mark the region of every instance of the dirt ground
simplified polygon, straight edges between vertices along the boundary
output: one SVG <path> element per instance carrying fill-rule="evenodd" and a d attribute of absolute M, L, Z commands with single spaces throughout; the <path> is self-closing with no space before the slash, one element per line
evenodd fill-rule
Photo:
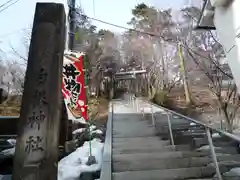
<path fill-rule="evenodd" d="M 19 116 L 20 112 L 20 104 L 12 104 L 14 105 L 10 104 L 0 104 L 0 116 Z"/>
<path fill-rule="evenodd" d="M 101 124 L 106 124 L 108 116 L 108 107 L 109 101 L 107 99 L 103 98 L 100 98 L 96 99 L 90 99 L 89 102 L 89 109 L 91 112 L 89 115 L 90 119 L 92 119 L 94 120 L 96 124 L 103 125 Z"/>
<path fill-rule="evenodd" d="M 104 98 L 90 98 L 89 101 L 89 111 L 90 111 L 89 115 L 90 119 L 95 119 L 93 120 L 97 122 L 95 123 L 105 124 L 107 120 L 108 112 L 108 100 Z M 14 102 L 10 101 L 10 102 L 2 104 L 0 104 L 0 116 L 19 116 L 20 112 L 20 102 Z"/>

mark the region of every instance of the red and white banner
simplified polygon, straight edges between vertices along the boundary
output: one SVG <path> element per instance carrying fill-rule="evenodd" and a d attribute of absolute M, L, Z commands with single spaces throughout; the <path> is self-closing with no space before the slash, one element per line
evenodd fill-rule
<path fill-rule="evenodd" d="M 68 119 L 75 121 L 78 121 L 85 124 L 88 119 L 87 112 L 87 101 L 86 94 L 84 86 L 85 86 L 84 74 L 83 59 L 85 55 L 84 53 L 78 53 L 68 52 L 70 53 L 65 53 L 64 57 L 63 68 L 62 90 L 63 95 L 65 104 L 67 109 L 68 117 Z"/>

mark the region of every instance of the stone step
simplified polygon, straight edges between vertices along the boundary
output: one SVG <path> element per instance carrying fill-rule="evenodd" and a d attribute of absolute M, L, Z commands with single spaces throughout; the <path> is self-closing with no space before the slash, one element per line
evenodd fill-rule
<path fill-rule="evenodd" d="M 113 172 L 134 171 L 146 170 L 167 169 L 185 168 L 192 167 L 196 167 L 205 166 L 211 163 L 212 163 L 212 159 L 209 155 L 205 157 L 200 157 L 182 158 L 178 158 L 158 159 L 154 157 L 153 157 L 146 159 L 123 159 L 115 157 L 113 160 Z M 225 161 L 225 166 L 228 161 L 239 161 L 235 163 L 240 162 L 240 155 L 220 155 L 222 156 L 218 156 L 218 161 L 221 162 L 224 166 L 224 163 L 220 161 Z M 232 163 L 232 165 L 237 165 L 233 163 Z"/>
<path fill-rule="evenodd" d="M 162 152 L 154 153 L 144 153 L 128 154 L 124 155 L 120 154 L 114 154 L 113 157 L 113 161 L 119 161 L 121 160 L 126 161 L 143 160 L 143 161 L 155 159 L 162 160 L 167 159 L 171 159 L 173 162 L 175 158 L 176 159 L 183 159 L 187 158 L 191 159 L 204 157 L 202 158 L 210 158 L 211 160 L 211 156 L 210 154 L 205 152 L 203 153 L 199 153 L 188 151 L 177 151 L 179 152 L 174 152 L 160 153 Z M 239 161 L 240 163 L 240 155 L 238 154 L 233 154 L 235 155 L 229 154 L 217 154 L 217 157 L 218 161 L 225 161 L 232 160 Z"/>
<path fill-rule="evenodd" d="M 239 162 L 235 160 L 230 160 L 228 161 L 222 161 L 218 162 L 219 168 L 221 172 L 227 172 L 231 170 L 233 168 L 235 168 L 240 167 L 240 162 Z M 214 164 L 212 163 L 210 164 L 209 165 L 209 166 L 213 166 L 214 168 Z"/>
<path fill-rule="evenodd" d="M 240 176 L 234 177 L 226 177 L 222 176 L 223 180 L 239 180 L 240 178 Z M 218 180 L 218 178 L 216 177 L 214 178 L 210 178 L 198 179 L 200 178 L 196 179 L 184 179 L 187 180 Z"/>
<path fill-rule="evenodd" d="M 217 137 L 212 137 L 213 141 L 218 141 L 227 142 L 232 141 L 232 139 L 226 136 L 215 136 Z"/>
<path fill-rule="evenodd" d="M 138 150 L 138 148 L 141 152 L 141 150 L 156 149 L 156 150 L 159 149 L 164 149 L 168 150 L 169 149 L 173 149 L 174 151 L 174 148 L 165 148 L 165 145 L 159 144 L 156 143 L 158 142 L 150 143 L 152 142 L 148 142 L 144 143 L 125 143 L 117 144 L 113 143 L 112 148 L 114 150 Z"/>
<path fill-rule="evenodd" d="M 198 167 L 206 165 L 209 163 L 211 163 L 211 159 L 207 157 L 204 157 L 200 158 L 187 158 L 167 159 L 152 159 L 147 161 L 145 160 L 140 160 L 128 161 L 130 160 L 122 161 L 123 160 L 113 162 L 113 172 L 135 171 L 157 170 L 166 169 L 188 168 L 191 167 Z"/>
<path fill-rule="evenodd" d="M 191 160 L 190 158 L 184 158 L 186 159 L 181 158 L 179 159 L 161 159 L 163 160 L 155 159 L 151 159 L 151 161 L 142 160 L 126 161 L 119 161 L 113 162 L 113 171 L 115 172 L 134 171 L 138 171 L 155 170 L 168 169 L 187 168 L 194 167 L 198 167 L 206 165 L 211 162 L 210 158 L 205 158 L 201 159 L 201 158 L 194 160 L 195 159 Z"/>
<path fill-rule="evenodd" d="M 139 143 L 143 142 L 158 141 L 160 142 L 158 143 L 162 143 L 164 144 L 170 141 L 162 141 L 161 138 L 160 138 L 156 136 L 152 137 L 140 137 L 124 138 L 113 138 L 112 142 L 115 143 L 121 143 L 128 142 L 132 143 L 139 142 Z"/>
<path fill-rule="evenodd" d="M 177 134 L 192 133 L 206 133 L 205 129 L 194 129 L 182 130 L 176 129 L 171 131 L 174 131 L 172 132 Z"/>
<path fill-rule="evenodd" d="M 157 120 L 158 117 L 159 122 L 164 121 L 166 121 L 168 116 L 168 114 L 171 119 L 171 121 L 175 122 L 179 121 L 185 123 L 189 123 L 189 121 L 182 118 L 178 116 L 174 115 L 170 113 L 167 114 L 166 112 L 156 112 L 155 111 L 154 116 Z M 150 115 L 151 115 L 151 113 L 147 114 Z"/>
<path fill-rule="evenodd" d="M 226 177 L 222 176 L 223 180 L 239 180 L 240 178 L 240 176 L 234 177 Z M 218 180 L 218 179 L 216 176 L 215 178 L 211 178 L 199 179 L 200 178 L 196 179 L 184 179 L 187 180 Z"/>
<path fill-rule="evenodd" d="M 187 129 L 186 131 L 181 129 L 173 129 L 172 132 L 174 136 L 176 133 L 176 136 L 189 136 L 189 134 L 194 135 L 192 136 L 196 136 L 195 134 L 198 133 L 205 135 L 205 130 L 201 129 Z M 166 129 L 155 129 L 156 135 L 161 136 L 165 136 L 169 134 L 169 130 L 168 128 Z M 198 137 L 199 135 L 197 134 Z"/>
<path fill-rule="evenodd" d="M 173 139 L 174 137 L 174 143 L 175 145 L 184 144 L 191 144 L 189 143 L 193 141 L 191 140 L 197 137 L 198 138 L 204 138 L 205 136 L 205 134 L 200 134 L 190 135 L 192 134 L 181 136 L 183 135 L 178 135 L 174 134 Z M 162 135 L 158 136 L 161 137 L 162 140 L 170 140 L 170 135 L 168 134 L 164 134 L 166 135 Z"/>
<path fill-rule="evenodd" d="M 120 121 L 120 123 L 117 123 L 116 128 L 113 128 L 113 132 L 112 133 L 114 138 L 117 137 L 151 137 L 155 135 L 155 132 L 153 127 L 148 127 L 148 125 L 144 123 L 145 124 L 141 123 L 125 123 Z M 115 124 L 114 122 L 113 124 Z"/>
<path fill-rule="evenodd" d="M 144 119 L 142 119 L 134 117 L 130 118 L 132 117 L 130 117 L 126 119 L 120 118 L 119 119 L 113 118 L 113 126 L 116 125 L 129 123 L 127 124 L 131 125 L 135 124 L 138 125 L 144 125 L 142 124 L 147 125 L 148 123 L 149 122 Z"/>
<path fill-rule="evenodd" d="M 138 152 L 138 153 L 142 153 L 159 152 L 177 151 L 185 151 L 190 150 L 190 146 L 186 145 L 181 145 L 173 146 L 171 145 L 167 146 L 163 146 L 159 145 L 158 147 L 157 145 L 150 147 L 152 146 L 141 146 L 140 144 L 137 146 L 132 146 L 120 147 L 115 149 L 114 147 L 112 150 L 112 152 L 115 154 L 130 154 Z"/>
<path fill-rule="evenodd" d="M 177 126 L 181 127 L 179 126 L 190 126 L 190 123 L 185 121 L 186 122 L 182 121 L 171 121 L 171 126 L 175 127 Z M 159 120 L 155 118 L 155 123 L 156 127 L 160 128 L 166 126 L 168 126 L 168 122 L 167 119 L 163 121 Z"/>
<path fill-rule="evenodd" d="M 180 125 L 182 126 L 177 125 L 177 126 L 174 125 L 170 127 L 173 129 L 171 130 L 176 131 L 183 131 L 194 130 L 198 131 L 196 130 L 203 130 L 206 129 L 202 126 L 198 125 L 191 126 L 187 125 Z M 159 128 L 158 130 L 163 133 L 168 132 L 169 129 L 168 124 L 167 126 L 159 127 Z"/>
<path fill-rule="evenodd" d="M 154 128 L 148 124 L 143 123 L 139 124 L 133 123 L 134 124 L 126 123 L 123 125 L 125 126 L 121 125 L 117 125 L 119 124 L 114 125 L 112 129 L 114 131 L 112 132 L 117 131 L 123 130 L 124 131 L 133 129 L 137 130 L 141 129 L 142 131 L 143 129 L 150 130 L 152 129 L 153 131 Z M 126 126 L 127 124 L 127 128 Z M 123 128 L 125 129 L 122 129 Z"/>
<path fill-rule="evenodd" d="M 201 179 L 203 178 L 199 179 L 200 178 L 196 179 L 184 179 L 187 180 L 216 180 L 218 179 L 211 178 L 207 178 Z"/>
<path fill-rule="evenodd" d="M 215 153 L 230 154 L 238 154 L 238 149 L 235 147 L 215 147 Z M 195 151 L 199 151 L 203 152 L 206 151 L 210 152 L 209 146 L 204 146 L 207 148 L 202 147 L 202 149 L 198 149 Z"/>
<path fill-rule="evenodd" d="M 142 126 L 138 127 L 139 126 L 132 127 L 130 125 L 127 129 L 126 126 L 124 130 L 121 130 L 117 128 L 118 129 L 113 129 L 112 131 L 113 133 L 121 131 L 126 132 L 124 131 L 129 132 L 131 132 L 131 130 L 134 131 L 139 131 L 139 128 L 143 129 L 145 131 L 150 131 L 155 132 L 155 129 L 152 127 L 147 127 L 147 124 L 146 126 Z"/>
<path fill-rule="evenodd" d="M 175 132 L 173 130 L 173 135 L 175 136 L 179 136 L 177 137 L 182 136 L 186 136 L 197 137 L 201 136 L 199 137 L 206 136 L 206 132 L 204 130 L 200 130 L 195 132 L 188 131 L 182 132 L 177 132 L 179 131 Z"/>
<path fill-rule="evenodd" d="M 208 139 L 206 138 L 194 138 L 191 143 L 192 147 L 198 148 L 205 145 L 208 145 Z M 213 140 L 213 145 L 216 146 L 220 147 L 223 146 L 234 146 L 236 147 L 239 143 L 235 141 L 231 140 L 233 141 L 227 141 Z"/>
<path fill-rule="evenodd" d="M 185 131 L 173 130 L 172 132 L 174 137 L 190 137 L 188 136 L 193 137 L 205 137 L 206 135 L 206 134 L 205 130 L 201 129 L 196 129 L 198 130 L 191 130 Z M 156 135 L 164 137 L 169 136 L 169 130 L 167 129 L 162 131 L 154 130 L 156 131 Z"/>
<path fill-rule="evenodd" d="M 139 131 L 139 129 L 137 128 L 133 128 L 135 127 L 131 128 L 131 131 L 130 129 L 128 130 L 129 129 L 124 130 L 120 131 L 122 130 L 113 130 L 112 132 L 113 134 L 117 133 L 121 133 L 119 132 L 124 133 L 143 133 L 148 132 L 155 133 L 154 129 L 152 128 L 143 127 L 141 128 L 145 130 L 143 131 Z"/>
<path fill-rule="evenodd" d="M 192 129 L 197 128 L 195 129 L 201 128 L 199 129 L 204 129 L 204 127 L 203 126 L 198 124 L 190 125 L 192 123 L 188 123 L 180 124 L 182 123 L 178 124 L 179 123 L 175 124 L 171 124 L 171 127 L 174 129 Z M 167 128 L 168 126 L 168 122 L 162 124 L 167 124 L 163 126 L 160 127 L 163 128 Z"/>
<path fill-rule="evenodd" d="M 130 113 L 123 114 L 125 113 L 119 114 L 114 114 L 113 119 L 114 122 L 120 122 L 118 121 L 125 122 L 129 122 L 142 121 L 146 121 L 141 114 L 138 114 L 134 112 Z"/>
<path fill-rule="evenodd" d="M 123 133 L 125 134 L 121 133 L 116 133 L 111 136 L 114 138 L 126 138 L 141 137 L 156 137 L 155 134 L 156 133 L 150 132 L 134 132 L 130 133 L 130 132 L 128 133 Z"/>
<path fill-rule="evenodd" d="M 167 145 L 170 145 L 170 142 L 168 141 L 153 140 L 149 141 L 144 141 L 134 140 L 136 141 L 132 140 L 130 141 L 126 140 L 125 142 L 114 142 L 113 141 L 112 146 L 114 149 L 124 147 L 150 147 L 148 148 L 156 147 L 160 147 L 160 148 Z"/>
<path fill-rule="evenodd" d="M 234 177 L 229 176 L 225 177 L 226 176 L 222 176 L 223 180 L 239 180 L 240 178 L 240 176 L 232 176 Z M 217 178 L 212 179 L 215 180 L 217 180 Z"/>
<path fill-rule="evenodd" d="M 240 154 L 220 154 L 222 155 L 217 155 L 217 160 L 219 161 L 223 161 L 234 160 L 240 162 Z"/>
<path fill-rule="evenodd" d="M 190 178 L 191 178 L 212 177 L 215 173 L 215 168 L 213 167 L 194 167 L 190 168 L 172 169 L 157 170 L 141 171 L 129 171 L 113 173 L 113 180 L 176 180 Z"/>
<path fill-rule="evenodd" d="M 122 129 L 120 129 L 120 126 L 118 130 L 114 130 L 112 134 L 114 138 L 125 137 L 150 137 L 155 136 L 156 133 L 155 132 L 153 128 L 147 128 L 146 126 L 140 127 L 136 127 L 138 128 L 129 126 L 126 128 L 127 127 L 122 127 Z M 138 130 L 141 129 L 141 131 Z"/>
<path fill-rule="evenodd" d="M 151 158 L 159 159 L 176 158 L 199 157 L 210 156 L 210 153 L 208 152 L 201 152 L 183 151 L 178 151 L 160 152 L 155 152 L 139 153 L 138 151 L 133 154 L 113 154 L 113 159 L 117 159 L 128 160 L 134 161 L 136 159 L 140 160 L 142 159 L 148 161 L 148 159 L 153 159 Z"/>

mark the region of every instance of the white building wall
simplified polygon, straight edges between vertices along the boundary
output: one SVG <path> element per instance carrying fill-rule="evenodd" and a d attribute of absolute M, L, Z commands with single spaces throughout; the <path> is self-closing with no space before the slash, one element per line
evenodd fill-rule
<path fill-rule="evenodd" d="M 231 4 L 227 7 L 215 7 L 214 23 L 220 39 L 220 43 L 223 45 L 226 55 L 227 59 L 236 83 L 239 92 L 240 94 L 240 39 L 237 37 L 240 32 L 240 0 L 234 0 L 232 4 Z"/>

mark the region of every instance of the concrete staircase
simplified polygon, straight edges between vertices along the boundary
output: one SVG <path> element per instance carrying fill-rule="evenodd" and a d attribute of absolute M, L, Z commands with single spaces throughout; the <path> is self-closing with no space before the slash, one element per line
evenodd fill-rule
<path fill-rule="evenodd" d="M 192 180 L 207 180 L 218 179 L 215 175 L 216 171 L 212 161 L 210 150 L 201 146 L 208 145 L 208 143 L 204 128 L 198 125 L 189 124 L 192 123 L 173 115 L 172 126 L 175 146 L 171 146 L 168 129 L 167 116 L 158 112 L 155 115 L 156 122 L 155 127 L 151 126 L 151 115 L 146 115 L 144 119 L 140 113 L 137 113 L 129 108 L 123 100 L 122 102 L 114 105 L 114 107 L 112 145 L 112 180 L 181 180 L 185 179 Z M 240 154 L 238 154 L 238 143 L 233 141 L 229 138 L 217 136 L 214 133 L 213 140 L 221 173 L 223 174 L 235 167 L 240 167 Z M 240 177 L 224 177 L 223 175 L 224 180 L 239 180 Z"/>

